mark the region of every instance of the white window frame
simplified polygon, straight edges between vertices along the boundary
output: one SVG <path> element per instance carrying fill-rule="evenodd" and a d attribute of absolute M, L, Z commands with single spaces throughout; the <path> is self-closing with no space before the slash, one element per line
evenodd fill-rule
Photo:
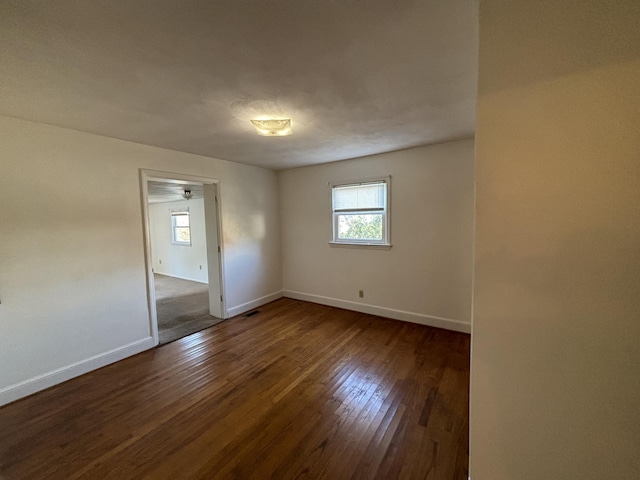
<path fill-rule="evenodd" d="M 349 181 L 329 182 L 330 190 L 331 220 L 332 224 L 332 234 L 330 242 L 331 246 L 362 248 L 389 249 L 391 245 L 390 227 L 391 221 L 391 176 L 383 176 Z M 339 187 L 356 186 L 381 183 L 385 185 L 385 205 L 383 209 L 343 210 L 336 210 L 334 207 L 334 188 Z M 348 212 L 355 215 L 359 214 L 382 213 L 382 240 L 376 240 L 342 239 L 338 238 L 338 228 L 339 214 Z"/>
<path fill-rule="evenodd" d="M 181 209 L 170 210 L 171 224 L 171 236 L 172 234 L 171 243 L 174 245 L 189 246 L 193 245 L 192 244 L 190 239 L 188 242 L 178 240 L 176 233 L 176 228 L 184 228 L 186 227 L 176 226 L 176 218 L 177 216 L 186 214 L 189 222 L 188 228 L 189 230 L 189 238 L 191 239 L 191 224 L 190 213 L 188 208 L 183 208 Z"/>

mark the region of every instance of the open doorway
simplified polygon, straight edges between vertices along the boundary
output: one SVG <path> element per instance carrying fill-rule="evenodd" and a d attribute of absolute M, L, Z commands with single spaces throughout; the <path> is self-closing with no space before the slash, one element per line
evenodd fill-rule
<path fill-rule="evenodd" d="M 164 344 L 217 324 L 225 318 L 223 305 L 221 261 L 222 251 L 220 243 L 219 198 L 217 181 L 213 179 L 158 172 L 141 171 L 141 181 L 145 227 L 145 239 L 151 332 L 156 344 Z"/>

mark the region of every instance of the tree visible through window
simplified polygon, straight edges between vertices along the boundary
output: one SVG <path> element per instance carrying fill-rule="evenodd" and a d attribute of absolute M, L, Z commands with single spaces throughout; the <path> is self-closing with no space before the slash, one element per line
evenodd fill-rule
<path fill-rule="evenodd" d="M 388 178 L 379 180 L 356 183 L 333 185 L 332 190 L 333 234 L 333 242 L 338 243 L 365 244 L 373 244 L 388 245 Z"/>
<path fill-rule="evenodd" d="M 190 222 L 189 211 L 177 211 L 171 213 L 172 227 L 172 242 L 176 244 L 191 245 L 190 228 Z"/>
<path fill-rule="evenodd" d="M 380 241 L 383 237 L 382 218 L 382 214 L 371 214 L 361 215 L 357 214 L 353 215 L 342 214 L 338 216 L 338 239 L 376 240 Z"/>

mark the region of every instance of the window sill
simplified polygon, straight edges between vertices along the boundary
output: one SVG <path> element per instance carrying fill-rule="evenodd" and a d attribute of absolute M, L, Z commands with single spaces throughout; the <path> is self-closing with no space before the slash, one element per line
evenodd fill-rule
<path fill-rule="evenodd" d="M 390 250 L 392 246 L 391 244 L 377 244 L 357 243 L 335 242 L 328 242 L 331 247 L 353 248 L 360 249 L 365 249 L 386 250 Z"/>

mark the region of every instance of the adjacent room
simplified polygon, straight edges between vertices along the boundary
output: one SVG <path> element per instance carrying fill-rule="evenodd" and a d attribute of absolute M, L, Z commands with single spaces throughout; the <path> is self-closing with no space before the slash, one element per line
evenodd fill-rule
<path fill-rule="evenodd" d="M 205 220 L 205 190 L 203 184 L 193 184 L 170 179 L 163 181 L 147 181 L 147 222 L 149 234 L 148 247 L 153 273 L 149 280 L 149 290 L 155 294 L 155 303 L 159 344 L 164 344 L 197 332 L 221 322 L 223 317 L 216 307 L 210 308 L 210 299 L 220 297 L 216 281 L 210 286 L 209 273 L 215 279 L 220 277 L 219 263 L 208 262 L 208 249 L 212 250 L 217 258 L 218 225 L 214 225 L 215 235 L 209 234 L 209 239 L 216 244 L 208 247 L 207 227 Z"/>
<path fill-rule="evenodd" d="M 72 478 L 550 480 L 640 479 L 640 418 L 638 412 L 640 357 L 640 161 L 640 4 L 634 0 L 511 2 L 496 0 L 192 1 L 137 2 L 0 0 L 0 370 L 0 480 Z"/>

